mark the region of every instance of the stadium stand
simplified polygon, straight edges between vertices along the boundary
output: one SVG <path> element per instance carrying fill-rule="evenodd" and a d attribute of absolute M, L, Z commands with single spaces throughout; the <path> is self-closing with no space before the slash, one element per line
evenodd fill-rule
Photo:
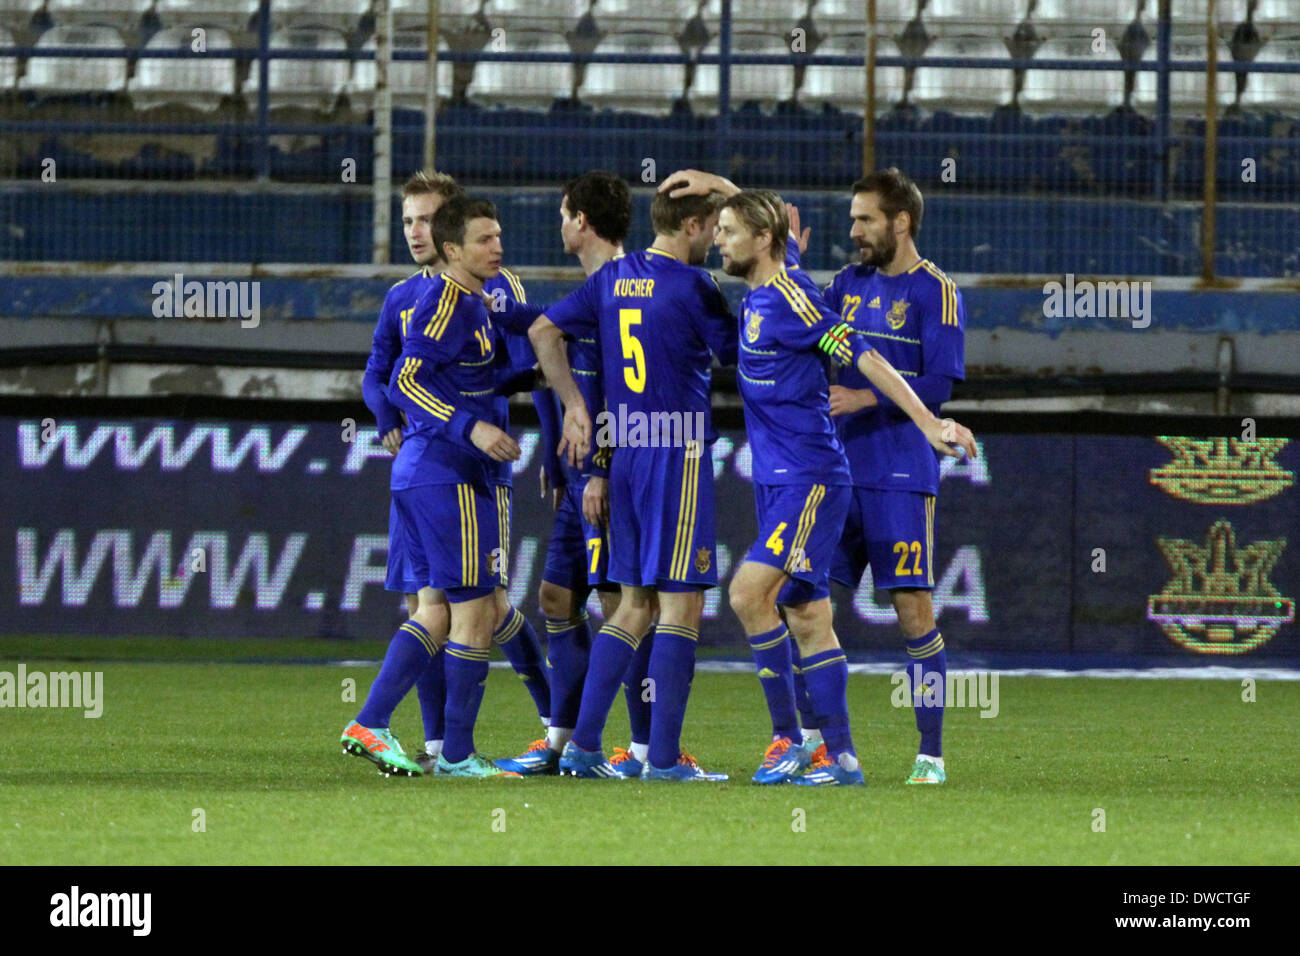
<path fill-rule="evenodd" d="M 1023 109 L 1030 113 L 1054 112 L 1068 115 L 1099 114 L 1122 105 L 1124 97 L 1124 75 L 1119 70 L 1078 70 L 1032 69 L 1027 71 L 1018 102 Z M 1081 63 L 1096 63 L 1099 59 L 1120 64 L 1121 58 L 1116 46 L 1108 44 L 1105 53 L 1093 54 L 1089 37 L 1072 36 L 1048 40 L 1038 50 L 1035 58 L 1045 60 L 1077 60 Z"/>
<path fill-rule="evenodd" d="M 473 102 L 485 105 L 505 105 L 545 111 L 557 99 L 572 98 L 574 87 L 574 70 L 571 62 L 524 62 L 486 61 L 477 64 L 467 95 Z M 570 46 L 561 34 L 510 29 L 505 36 L 506 51 L 525 53 L 571 53 Z"/>
<path fill-rule="evenodd" d="M 602 30 L 635 33 L 657 33 L 680 38 L 688 25 L 699 13 L 703 3 L 699 0 L 664 0 L 651 4 L 638 0 L 597 0 L 593 10 L 596 20 Z M 717 33 L 716 21 L 710 32 Z"/>
<path fill-rule="evenodd" d="M 53 24 L 60 25 L 95 24 L 111 26 L 121 30 L 131 29 L 140 23 L 143 16 L 153 6 L 154 0 L 48 0 L 46 10 Z"/>
<path fill-rule="evenodd" d="M 916 71 L 910 101 L 926 109 L 945 109 L 957 112 L 990 112 L 997 107 L 1008 104 L 1012 97 L 1012 72 L 1010 68 L 973 70 L 967 67 L 920 66 Z M 1007 60 L 1008 52 L 1002 40 L 963 36 L 934 41 L 926 50 L 926 58 L 955 57 Z"/>
<path fill-rule="evenodd" d="M 12 90 L 16 85 L 18 77 L 18 58 L 11 56 L 0 56 L 0 92 Z M 14 33 L 7 29 L 0 26 L 0 47 L 13 45 L 15 41 Z"/>
<path fill-rule="evenodd" d="M 799 98 L 803 104 L 814 107 L 823 103 L 861 117 L 863 111 L 865 80 L 863 68 L 812 64 L 806 68 Z M 900 67 L 877 66 L 875 80 L 877 112 L 902 102 L 905 82 L 904 70 Z M 865 57 L 865 35 L 836 35 L 825 40 L 816 48 L 815 55 Z M 877 41 L 877 57 L 895 57 L 900 55 L 896 43 L 887 37 Z"/>
<path fill-rule="evenodd" d="M 225 98 L 236 96 L 236 60 L 197 54 L 191 59 L 141 57 L 127 87 L 132 106 L 138 110 L 146 110 L 165 105 L 180 104 L 207 112 L 217 109 Z M 160 31 L 149 39 L 145 49 L 191 49 L 194 40 L 191 28 L 171 27 Z M 233 42 L 228 32 L 218 28 L 206 29 L 205 45 L 214 50 L 229 49 Z"/>
<path fill-rule="evenodd" d="M 393 59 L 389 68 L 389 80 L 394 107 L 416 110 L 424 110 L 428 67 L 425 62 Z M 372 107 L 376 80 L 376 67 L 373 59 L 362 59 L 355 62 L 348 88 L 349 97 L 353 107 L 368 110 Z M 395 32 L 392 41 L 393 50 L 418 51 L 423 57 L 427 50 L 427 33 L 418 30 Z M 453 67 L 450 61 L 440 59 L 437 66 L 438 96 L 440 101 L 451 97 L 453 88 Z M 376 49 L 373 35 L 363 46 L 363 50 L 372 52 Z M 441 39 L 439 45 L 440 52 L 448 49 L 447 40 Z"/>
<path fill-rule="evenodd" d="M 363 17 L 371 10 L 371 0 L 273 0 L 271 7 L 272 29 L 308 27 L 324 27 L 350 33 L 357 29 Z"/>
<path fill-rule="evenodd" d="M 794 71 L 792 65 L 773 64 L 732 70 L 730 93 L 732 103 L 737 105 L 752 102 L 767 106 L 792 99 L 794 91 Z M 717 65 L 699 64 L 688 97 L 693 110 L 717 110 L 719 90 L 719 69 Z M 738 33 L 732 36 L 732 54 L 774 55 L 790 55 L 788 39 L 768 33 Z M 716 36 L 703 48 L 706 55 L 718 55 L 720 46 Z"/>
<path fill-rule="evenodd" d="M 665 116 L 684 95 L 686 82 L 686 66 L 682 64 L 591 63 L 587 67 L 577 97 L 583 102 L 601 108 L 610 108 Z M 661 33 L 619 33 L 605 38 L 597 49 L 600 54 L 647 55 L 681 55 L 680 47 L 674 39 Z"/>
<path fill-rule="evenodd" d="M 552 32 L 567 33 L 576 29 L 579 21 L 589 12 L 589 0 L 491 0 L 484 11 L 493 28 L 515 29 L 539 32 Z"/>
<path fill-rule="evenodd" d="M 269 103 L 271 109 L 298 107 L 326 113 L 332 109 L 339 95 L 345 91 L 351 71 L 347 59 L 271 59 L 269 67 Z M 273 49 L 293 49 L 306 51 L 347 50 L 347 41 L 340 32 L 323 29 L 279 30 L 271 35 L 270 44 Z M 259 69 L 252 68 L 242 90 L 251 103 L 255 100 L 259 87 Z"/>
<path fill-rule="evenodd" d="M 18 81 L 19 88 L 43 95 L 55 96 L 97 92 L 111 93 L 122 91 L 126 84 L 128 62 L 125 53 L 120 57 L 90 57 L 78 58 L 33 56 L 28 61 L 26 74 Z M 90 25 L 86 26 L 56 26 L 41 34 L 35 46 L 39 49 L 74 47 L 126 49 L 125 42 L 116 30 L 109 26 Z"/>
<path fill-rule="evenodd" d="M 250 22 L 259 9 L 259 0 L 156 0 L 155 14 L 163 26 L 181 26 L 193 24 L 207 24 L 236 33 L 247 33 L 250 29 Z"/>

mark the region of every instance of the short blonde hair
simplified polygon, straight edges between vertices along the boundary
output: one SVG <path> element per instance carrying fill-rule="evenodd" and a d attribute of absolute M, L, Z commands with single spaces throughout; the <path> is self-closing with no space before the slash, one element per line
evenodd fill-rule
<path fill-rule="evenodd" d="M 721 208 L 732 210 L 741 219 L 752 234 L 756 235 L 763 231 L 771 231 L 770 257 L 777 261 L 784 261 L 786 254 L 786 238 L 789 232 L 789 220 L 783 199 L 777 192 L 765 189 L 753 189 L 742 191 L 728 198 Z"/>
<path fill-rule="evenodd" d="M 401 195 L 403 200 L 410 196 L 436 194 L 447 200 L 464 194 L 464 190 L 451 175 L 437 171 L 431 168 L 427 168 L 418 171 L 409 178 L 402 188 Z"/>

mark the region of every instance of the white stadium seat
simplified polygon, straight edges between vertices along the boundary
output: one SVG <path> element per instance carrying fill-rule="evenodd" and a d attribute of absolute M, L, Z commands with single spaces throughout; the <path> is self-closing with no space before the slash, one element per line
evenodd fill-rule
<path fill-rule="evenodd" d="M 806 107 L 826 102 L 844 111 L 862 115 L 865 93 L 865 79 L 862 68 L 813 64 L 807 67 L 799 99 Z M 900 67 L 884 67 L 876 65 L 876 112 L 901 101 L 905 82 L 904 70 Z M 861 35 L 835 36 L 825 41 L 814 51 L 815 55 L 850 56 L 865 57 L 865 37 Z M 877 57 L 900 56 L 896 43 L 886 38 L 877 40 Z"/>
<path fill-rule="evenodd" d="M 127 73 L 127 60 L 124 52 L 121 57 L 31 57 L 28 62 L 26 75 L 19 80 L 19 88 L 50 94 L 67 94 L 93 92 L 118 92 L 125 88 Z M 64 26 L 50 28 L 36 42 L 36 48 L 77 47 L 91 47 L 125 49 L 125 43 L 116 30 L 105 26 Z"/>
<path fill-rule="evenodd" d="M 18 78 L 18 61 L 16 57 L 4 56 L 0 58 L 0 91 L 7 91 L 14 88 Z M 8 29 L 0 28 L 0 46 L 10 46 L 17 45 L 14 36 Z"/>
<path fill-rule="evenodd" d="M 1249 75 L 1241 103 L 1244 108 L 1282 112 L 1294 115 L 1300 102 L 1300 72 L 1284 73 L 1264 73 L 1256 72 Z M 1300 41 L 1279 42 L 1275 41 L 1266 45 L 1259 58 L 1274 62 L 1291 63 L 1300 71 Z"/>
<path fill-rule="evenodd" d="M 153 6 L 153 0 L 48 0 L 46 10 L 55 25 L 71 25 L 92 23 L 111 26 L 117 29 L 126 29 L 138 24 L 143 15 Z"/>
<path fill-rule="evenodd" d="M 183 26 L 195 24 L 205 24 L 237 32 L 256 30 L 256 23 L 250 29 L 250 20 L 259 8 L 258 0 L 157 0 L 155 10 L 156 15 L 163 26 Z"/>
<path fill-rule="evenodd" d="M 1138 8 L 1137 0 L 1038 0 L 1030 19 L 1035 23 L 1047 27 L 1047 33 L 1053 33 L 1053 27 L 1070 26 L 1071 30 L 1054 32 L 1087 35 L 1093 27 L 1101 27 L 1112 33 L 1116 26 L 1123 27 L 1134 20 Z M 1154 4 L 1148 1 L 1143 22 L 1155 23 Z"/>
<path fill-rule="evenodd" d="M 1205 115 L 1206 74 L 1200 70 L 1192 71 L 1170 71 L 1170 102 L 1172 111 L 1179 114 Z M 1153 71 L 1138 72 L 1133 98 L 1134 107 L 1153 114 L 1157 104 L 1158 75 Z M 1204 62 L 1209 55 L 1203 34 L 1200 38 L 1174 37 L 1171 44 L 1171 59 Z M 1216 85 L 1220 107 L 1232 104 L 1235 98 L 1235 80 L 1232 72 L 1219 72 Z M 1231 61 L 1231 55 L 1226 42 L 1219 42 L 1218 57 L 1220 63 Z M 1145 51 L 1144 62 L 1154 62 L 1157 57 L 1154 44 Z"/>
<path fill-rule="evenodd" d="M 573 90 L 573 70 L 571 62 L 479 62 L 476 67 L 473 80 L 466 93 L 474 102 L 546 110 L 556 98 L 570 98 Z M 557 34 L 510 30 L 505 35 L 506 52 L 556 53 L 571 54 L 564 36 Z"/>
<path fill-rule="evenodd" d="M 687 22 L 694 18 L 701 5 L 701 0 L 659 0 L 655 3 L 644 0 L 596 0 L 594 13 L 601 30 L 615 32 L 648 33 L 659 33 L 672 36 L 680 35 Z M 710 27 L 710 33 L 717 33 L 716 23 Z"/>
<path fill-rule="evenodd" d="M 662 115 L 669 113 L 673 105 L 685 92 L 686 64 L 593 63 L 588 65 L 578 98 L 595 106 Z M 649 55 L 681 55 L 681 49 L 675 40 L 662 34 L 619 34 L 606 38 L 597 49 L 597 53 Z"/>
<path fill-rule="evenodd" d="M 401 31 L 427 28 L 428 0 L 390 0 L 395 30 Z M 446 32 L 460 32 L 482 6 L 482 0 L 441 0 L 440 5 L 441 31 Z"/>
<path fill-rule="evenodd" d="M 371 0 L 271 0 L 272 28 L 316 26 L 328 27 L 349 33 L 357 28 L 362 18 L 371 10 Z"/>
<path fill-rule="evenodd" d="M 394 106 L 417 110 L 424 110 L 427 85 L 428 63 L 424 62 L 394 60 L 390 63 L 389 80 Z M 373 105 L 376 77 L 376 67 L 373 60 L 357 60 L 354 65 L 349 90 L 353 106 L 368 109 Z M 427 49 L 426 41 L 427 33 L 423 31 L 404 31 L 393 34 L 393 50 L 417 50 L 423 55 Z M 437 67 L 439 100 L 451 97 L 453 82 L 453 64 L 440 56 Z M 362 49 L 371 51 L 375 50 L 375 40 L 371 36 Z M 448 49 L 446 42 L 440 38 L 439 53 Z"/>
<path fill-rule="evenodd" d="M 351 64 L 348 59 L 276 59 L 269 60 L 269 108 L 299 107 L 325 112 L 331 110 L 339 94 L 343 92 L 350 76 Z M 271 49 L 281 49 L 346 51 L 347 45 L 343 35 L 335 31 L 319 29 L 279 30 L 270 36 Z M 255 106 L 259 90 L 260 62 L 253 59 L 243 91 L 251 107 Z"/>
<path fill-rule="evenodd" d="M 32 18 L 34 14 L 44 6 L 45 0 L 0 0 L 0 24 L 12 29 L 20 29 L 25 28 Z"/>
<path fill-rule="evenodd" d="M 589 8 L 588 0 L 490 0 L 486 9 L 488 19 L 493 28 L 502 27 L 508 30 L 517 29 L 556 33 L 564 33 L 573 29 Z"/>
<path fill-rule="evenodd" d="M 817 0 L 813 9 L 813 18 L 819 29 L 833 36 L 839 33 L 865 32 L 867 6 L 865 0 Z M 908 21 L 917 14 L 918 0 L 877 0 L 877 22 L 883 32 L 893 36 Z"/>
<path fill-rule="evenodd" d="M 205 111 L 216 110 L 224 97 L 236 95 L 236 60 L 228 58 L 214 58 L 202 52 L 186 58 L 152 58 L 143 55 L 138 62 L 134 77 L 129 81 L 128 90 L 133 106 L 137 109 L 147 109 L 168 104 L 181 104 Z M 192 49 L 194 38 L 192 28 L 176 27 L 159 31 L 146 43 L 146 49 Z M 218 28 L 205 28 L 205 43 L 208 50 L 230 49 L 232 43 L 231 34 Z"/>
<path fill-rule="evenodd" d="M 730 76 L 730 102 L 733 109 L 747 102 L 755 101 L 765 105 L 791 100 L 794 87 L 794 66 L 789 64 L 743 65 L 732 64 Z M 720 65 L 702 63 L 697 66 L 693 83 L 688 95 L 692 107 L 709 111 L 718 107 Z M 734 34 L 732 40 L 732 53 L 791 55 L 789 44 L 779 36 L 768 34 Z M 715 36 L 702 51 L 705 55 L 719 54 L 719 41 Z"/>
<path fill-rule="evenodd" d="M 1013 88 L 1013 74 L 1012 69 L 920 66 L 915 71 L 911 100 L 919 106 L 933 110 L 991 112 L 994 108 L 1011 102 Z M 1007 48 L 1001 40 L 989 38 L 952 37 L 935 41 L 925 50 L 925 60 L 935 57 L 960 57 L 1009 60 Z"/>
<path fill-rule="evenodd" d="M 1121 69 L 1079 71 L 1065 70 L 1031 69 L 1026 71 L 1023 89 L 1019 98 L 1019 105 L 1029 113 L 1056 112 L 1097 115 L 1103 114 L 1123 104 L 1124 75 Z M 1084 37 L 1051 39 L 1036 52 L 1035 60 L 1078 60 L 1082 62 L 1104 61 L 1118 66 L 1123 63 L 1114 43 L 1108 43 L 1103 54 L 1092 54 L 1090 39 Z"/>
<path fill-rule="evenodd" d="M 997 38 L 1007 35 L 1024 19 L 1028 8 L 1028 0 L 929 0 L 923 18 L 928 30 L 939 36 L 983 36 Z"/>

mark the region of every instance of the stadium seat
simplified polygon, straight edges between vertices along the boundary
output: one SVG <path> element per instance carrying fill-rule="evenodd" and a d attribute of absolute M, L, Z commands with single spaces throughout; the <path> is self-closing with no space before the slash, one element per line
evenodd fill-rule
<path fill-rule="evenodd" d="M 571 62 L 479 62 L 466 95 L 476 103 L 506 105 L 545 110 L 558 98 L 567 99 L 573 95 L 573 70 Z M 560 34 L 513 30 L 507 32 L 505 39 L 507 52 L 572 54 L 568 44 Z"/>
<path fill-rule="evenodd" d="M 1009 35 L 1016 25 L 1025 18 L 1029 0 L 930 0 L 926 7 L 923 18 L 927 28 L 937 36 L 976 36 L 998 38 Z"/>
<path fill-rule="evenodd" d="M 573 29 L 581 18 L 587 13 L 591 5 L 589 0 L 489 0 L 486 12 L 492 28 L 502 27 L 507 30 L 516 29 L 555 33 L 564 33 Z"/>
<path fill-rule="evenodd" d="M 598 107 L 621 109 L 650 114 L 667 115 L 685 91 L 686 64 L 593 63 L 588 65 L 578 95 L 580 100 Z M 662 34 L 620 34 L 607 37 L 597 49 L 597 53 L 640 55 L 681 55 L 682 51 L 675 40 Z"/>
<path fill-rule="evenodd" d="M 357 28 L 362 18 L 371 10 L 371 0 L 271 0 L 272 30 L 284 28 L 313 26 L 330 28 L 350 33 Z"/>
<path fill-rule="evenodd" d="M 163 26 L 182 26 L 192 24 L 206 24 L 235 32 L 249 32 L 250 21 L 259 10 L 259 0 L 157 0 L 155 10 L 156 15 Z"/>
<path fill-rule="evenodd" d="M 18 76 L 18 61 L 16 57 L 8 56 L 0 56 L 0 92 L 9 91 L 15 87 Z M 7 29 L 0 27 L 0 47 L 17 45 L 13 33 Z"/>
<path fill-rule="evenodd" d="M 799 99 L 806 107 L 827 103 L 843 111 L 862 115 L 865 93 L 865 79 L 861 69 L 844 66 L 814 65 L 807 66 Z M 900 67 L 886 67 L 876 66 L 876 112 L 902 101 L 905 79 L 904 70 Z M 861 35 L 843 35 L 826 40 L 814 52 L 818 55 L 865 57 L 865 37 Z M 877 57 L 898 56 L 899 52 L 893 40 L 881 39 L 877 41 Z"/>
<path fill-rule="evenodd" d="M 1013 73 L 1012 69 L 919 66 L 915 73 L 911 101 L 925 109 L 955 112 L 988 112 L 1011 101 L 1013 89 Z M 937 57 L 963 57 L 1004 60 L 1009 58 L 1006 45 L 999 39 L 968 37 L 952 37 L 935 41 L 926 49 L 925 60 Z"/>
<path fill-rule="evenodd" d="M 351 71 L 351 63 L 347 58 L 335 59 L 271 59 L 269 63 L 269 108 L 300 107 L 326 113 L 332 109 L 338 96 L 346 87 Z M 335 31 L 319 29 L 279 30 L 270 36 L 271 49 L 293 49 L 307 51 L 347 51 L 347 45 L 343 35 Z M 243 91 L 251 107 L 255 106 L 259 87 L 260 63 L 253 59 Z"/>
<path fill-rule="evenodd" d="M 681 34 L 686 23 L 695 17 L 700 8 L 707 5 L 705 0 L 660 0 L 650 4 L 644 0 L 597 0 L 593 12 L 602 31 L 640 33 L 658 33 L 676 37 Z M 710 28 L 710 34 L 717 32 L 716 21 Z"/>
<path fill-rule="evenodd" d="M 21 31 L 26 29 L 30 23 L 35 13 L 43 7 L 45 0 L 0 0 L 0 26 L 15 31 Z"/>
<path fill-rule="evenodd" d="M 813 10 L 813 20 L 822 32 L 831 36 L 848 33 L 865 32 L 866 6 L 864 0 L 816 0 Z M 900 30 L 902 26 L 917 14 L 918 0 L 877 0 L 877 22 L 882 32 L 892 36 Z"/>
<path fill-rule="evenodd" d="M 192 58 L 151 58 L 143 55 L 138 62 L 135 74 L 128 84 L 128 91 L 133 107 L 138 110 L 169 104 L 181 104 L 205 111 L 215 110 L 226 96 L 236 96 L 236 60 L 227 58 L 215 58 L 196 53 Z M 192 28 L 174 27 L 157 32 L 146 44 L 146 49 L 192 49 L 193 33 Z M 206 45 L 209 50 L 229 49 L 233 42 L 227 31 L 216 28 L 206 29 Z"/>
<path fill-rule="evenodd" d="M 440 33 L 463 33 L 469 23 L 473 19 L 488 0 L 440 0 Z M 419 29 L 427 29 L 427 16 L 428 0 L 390 0 L 395 30 L 400 31 Z"/>
<path fill-rule="evenodd" d="M 731 7 L 734 33 L 771 33 L 788 37 L 790 32 L 807 13 L 809 6 L 805 0 L 733 0 Z M 703 9 L 704 20 L 721 25 L 721 0 L 709 0 Z"/>
<path fill-rule="evenodd" d="M 425 108 L 427 62 L 393 60 L 390 65 L 389 77 L 393 106 L 421 111 Z M 353 106 L 369 110 L 373 105 L 376 77 L 376 67 L 373 60 L 365 59 L 354 63 L 349 89 L 349 95 Z M 404 31 L 393 34 L 393 50 L 415 50 L 424 55 L 427 49 L 426 41 L 427 33 L 423 31 Z M 440 57 L 437 68 L 438 80 L 438 96 L 441 101 L 452 96 L 453 67 L 451 62 Z M 372 36 L 363 46 L 363 50 L 375 51 L 375 40 Z M 449 49 L 446 42 L 440 38 L 439 52 Z"/>
<path fill-rule="evenodd" d="M 1283 112 L 1294 116 L 1300 109 L 1300 72 L 1282 73 L 1268 73 L 1257 72 L 1249 74 L 1241 104 L 1245 108 L 1250 109 Z M 1266 46 L 1260 58 L 1273 62 L 1291 63 L 1300 71 L 1300 41 L 1273 42 Z"/>
<path fill-rule="evenodd" d="M 119 92 L 125 88 L 128 62 L 125 53 L 120 57 L 48 57 L 32 56 L 28 61 L 26 75 L 18 81 L 19 88 L 52 95 L 97 92 Z M 125 49 L 126 45 L 118 32 L 109 26 L 55 26 L 41 35 L 34 46 L 41 49 L 64 47 L 89 47 Z"/>
<path fill-rule="evenodd" d="M 730 102 L 733 109 L 751 101 L 766 105 L 791 100 L 794 90 L 794 65 L 764 65 L 732 65 L 730 77 Z M 715 64 L 699 64 L 688 97 L 693 109 L 709 111 L 716 110 L 718 103 L 720 66 Z M 768 34 L 735 34 L 732 38 L 732 54 L 792 55 L 788 41 L 779 36 Z M 719 40 L 715 37 L 702 49 L 705 55 L 719 55 Z"/>
<path fill-rule="evenodd" d="M 1204 71 L 1170 71 L 1170 110 L 1176 114 L 1205 116 L 1206 76 Z M 1132 105 L 1146 112 L 1154 113 L 1157 105 L 1158 74 L 1152 71 L 1138 72 Z M 1171 59 L 1177 60 L 1206 62 L 1208 55 L 1204 35 L 1198 38 L 1174 37 L 1171 43 Z M 1231 72 L 1218 72 L 1216 80 L 1219 106 L 1231 105 L 1235 98 L 1235 79 Z M 1220 42 L 1217 55 L 1220 63 L 1231 61 L 1231 54 L 1226 42 Z M 1154 45 L 1146 51 L 1143 62 L 1153 62 L 1157 58 Z"/>
<path fill-rule="evenodd" d="M 1124 92 L 1124 74 L 1122 70 L 1080 70 L 1032 69 L 1027 71 L 1019 100 L 1021 107 L 1031 113 L 1055 112 L 1091 115 L 1101 114 L 1122 105 Z M 1081 62 L 1095 62 L 1099 59 L 1121 65 L 1122 61 L 1114 43 L 1108 43 L 1104 54 L 1092 54 L 1090 39 L 1086 37 L 1055 38 L 1044 43 L 1035 56 L 1036 60 L 1077 60 Z"/>
<path fill-rule="evenodd" d="M 1089 36 L 1095 27 L 1104 28 L 1109 36 L 1135 19 L 1139 0 L 1038 0 L 1030 19 L 1035 23 L 1045 28 L 1047 33 L 1055 38 L 1066 36 Z M 1148 1 L 1144 15 L 1144 22 L 1155 25 L 1155 4 Z"/>
<path fill-rule="evenodd" d="M 153 0 L 48 0 L 46 10 L 52 22 L 57 25 L 98 24 L 110 26 L 120 30 L 126 30 L 138 25 L 142 17 L 153 5 Z"/>

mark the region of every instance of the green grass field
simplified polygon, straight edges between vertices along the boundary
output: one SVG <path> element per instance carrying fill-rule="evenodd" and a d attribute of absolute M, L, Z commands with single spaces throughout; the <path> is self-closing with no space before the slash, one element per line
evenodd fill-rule
<path fill-rule="evenodd" d="M 0 710 L 0 858 L 10 864 L 856 863 L 861 864 L 1294 864 L 1300 861 L 1300 779 L 1295 772 L 1300 683 L 1260 682 L 1254 703 L 1244 703 L 1239 682 L 1002 678 L 999 716 L 984 720 L 975 709 L 948 710 L 945 738 L 949 783 L 936 789 L 903 786 L 916 744 L 912 713 L 890 707 L 891 684 L 886 676 L 853 676 L 849 686 L 854 731 L 869 786 L 851 789 L 759 788 L 747 783 L 766 743 L 766 710 L 752 674 L 699 673 L 694 686 L 684 743 L 707 768 L 731 773 L 732 783 L 676 785 L 543 779 L 490 781 L 384 778 L 368 762 L 341 754 L 337 735 L 360 705 L 342 700 L 343 679 L 353 677 L 361 700 L 376 670 L 313 665 L 109 662 L 69 664 L 14 655 L 9 643 L 0 670 L 103 670 L 104 716 L 86 720 L 78 710 Z M 540 730 L 528 696 L 509 671 L 493 668 L 477 733 L 479 749 L 493 758 L 518 753 Z M 412 696 L 400 707 L 392 726 L 409 751 L 422 740 L 418 708 Z M 627 744 L 627 718 L 619 697 L 605 746 Z M 1105 810 L 1105 833 L 1093 830 L 1095 808 Z M 205 832 L 194 831 L 195 809 L 203 810 Z"/>

